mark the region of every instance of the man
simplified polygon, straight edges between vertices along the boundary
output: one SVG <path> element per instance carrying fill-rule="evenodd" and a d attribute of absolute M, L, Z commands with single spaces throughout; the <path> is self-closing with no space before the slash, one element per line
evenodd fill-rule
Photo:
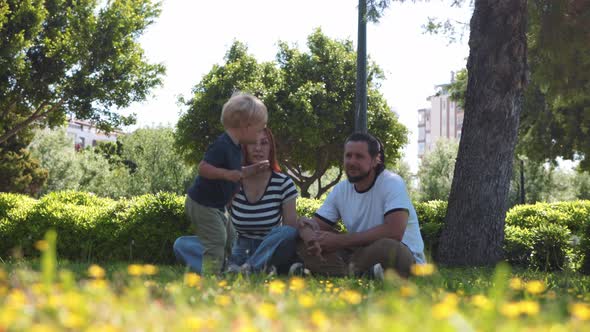
<path fill-rule="evenodd" d="M 417 215 L 408 195 L 405 184 L 400 176 L 384 169 L 384 156 L 381 144 L 374 136 L 362 133 L 355 133 L 347 138 L 344 148 L 344 167 L 348 180 L 337 184 L 312 219 L 299 218 L 299 234 L 303 241 L 297 252 L 303 260 L 305 267 L 314 273 L 326 274 L 334 276 L 359 275 L 367 272 L 374 277 L 379 279 L 383 278 L 383 269 L 394 269 L 401 277 L 408 278 L 412 264 L 425 264 L 423 240 L 420 233 Z M 342 220 L 348 233 L 335 233 L 334 228 L 338 220 Z"/>

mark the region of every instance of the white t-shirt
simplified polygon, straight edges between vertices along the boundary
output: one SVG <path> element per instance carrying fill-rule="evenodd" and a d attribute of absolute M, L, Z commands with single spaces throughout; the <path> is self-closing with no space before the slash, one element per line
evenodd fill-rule
<path fill-rule="evenodd" d="M 397 174 L 385 170 L 377 176 L 373 185 L 367 190 L 363 192 L 356 191 L 354 185 L 346 180 L 341 182 L 336 185 L 315 215 L 319 218 L 333 226 L 341 218 L 349 233 L 362 232 L 383 224 L 385 215 L 400 210 L 406 210 L 410 216 L 401 242 L 406 245 L 414 255 L 417 263 L 422 264 L 426 262 L 423 251 L 424 245 L 419 228 L 417 215 L 409 197 L 403 179 Z"/>

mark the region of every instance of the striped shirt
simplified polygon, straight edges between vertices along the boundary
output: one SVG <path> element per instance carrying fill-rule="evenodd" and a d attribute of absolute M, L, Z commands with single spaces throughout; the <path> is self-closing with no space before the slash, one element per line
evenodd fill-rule
<path fill-rule="evenodd" d="M 231 211 L 231 217 L 232 223 L 239 236 L 255 239 L 263 239 L 271 230 L 275 226 L 281 225 L 282 221 L 282 205 L 292 199 L 298 196 L 297 190 L 291 178 L 284 174 L 273 171 L 270 178 L 264 193 L 258 202 L 250 203 L 246 198 L 243 188 L 236 194 L 232 202 Z"/>

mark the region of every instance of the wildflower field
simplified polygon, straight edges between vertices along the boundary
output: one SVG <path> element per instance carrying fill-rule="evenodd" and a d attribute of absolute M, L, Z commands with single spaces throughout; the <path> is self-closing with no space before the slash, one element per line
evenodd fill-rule
<path fill-rule="evenodd" d="M 413 270 L 414 276 L 408 280 L 402 280 L 388 272 L 383 282 L 357 278 L 291 277 L 258 275 L 202 276 L 186 272 L 181 266 L 158 266 L 146 264 L 82 264 L 56 260 L 54 240 L 49 237 L 47 241 L 39 242 L 38 247 L 42 252 L 40 259 L 24 261 L 14 260 L 0 264 L 0 331 L 301 331 L 518 331 L 590 331 L 590 277 L 565 272 L 551 273 L 516 270 L 501 265 L 495 269 L 485 268 L 439 269 L 430 264 Z"/>

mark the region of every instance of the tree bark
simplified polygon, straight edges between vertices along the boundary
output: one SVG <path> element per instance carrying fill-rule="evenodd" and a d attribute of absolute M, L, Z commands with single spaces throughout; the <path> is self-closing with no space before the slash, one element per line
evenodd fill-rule
<path fill-rule="evenodd" d="M 504 223 L 520 114 L 523 100 L 523 92 L 527 82 L 527 47 L 526 42 L 527 0 L 476 0 L 473 15 L 470 24 L 470 53 L 467 66 L 469 74 L 466 95 L 465 116 L 445 223 L 440 240 L 439 249 L 435 256 L 440 264 L 455 266 L 472 266 L 493 265 L 503 258 Z"/>

